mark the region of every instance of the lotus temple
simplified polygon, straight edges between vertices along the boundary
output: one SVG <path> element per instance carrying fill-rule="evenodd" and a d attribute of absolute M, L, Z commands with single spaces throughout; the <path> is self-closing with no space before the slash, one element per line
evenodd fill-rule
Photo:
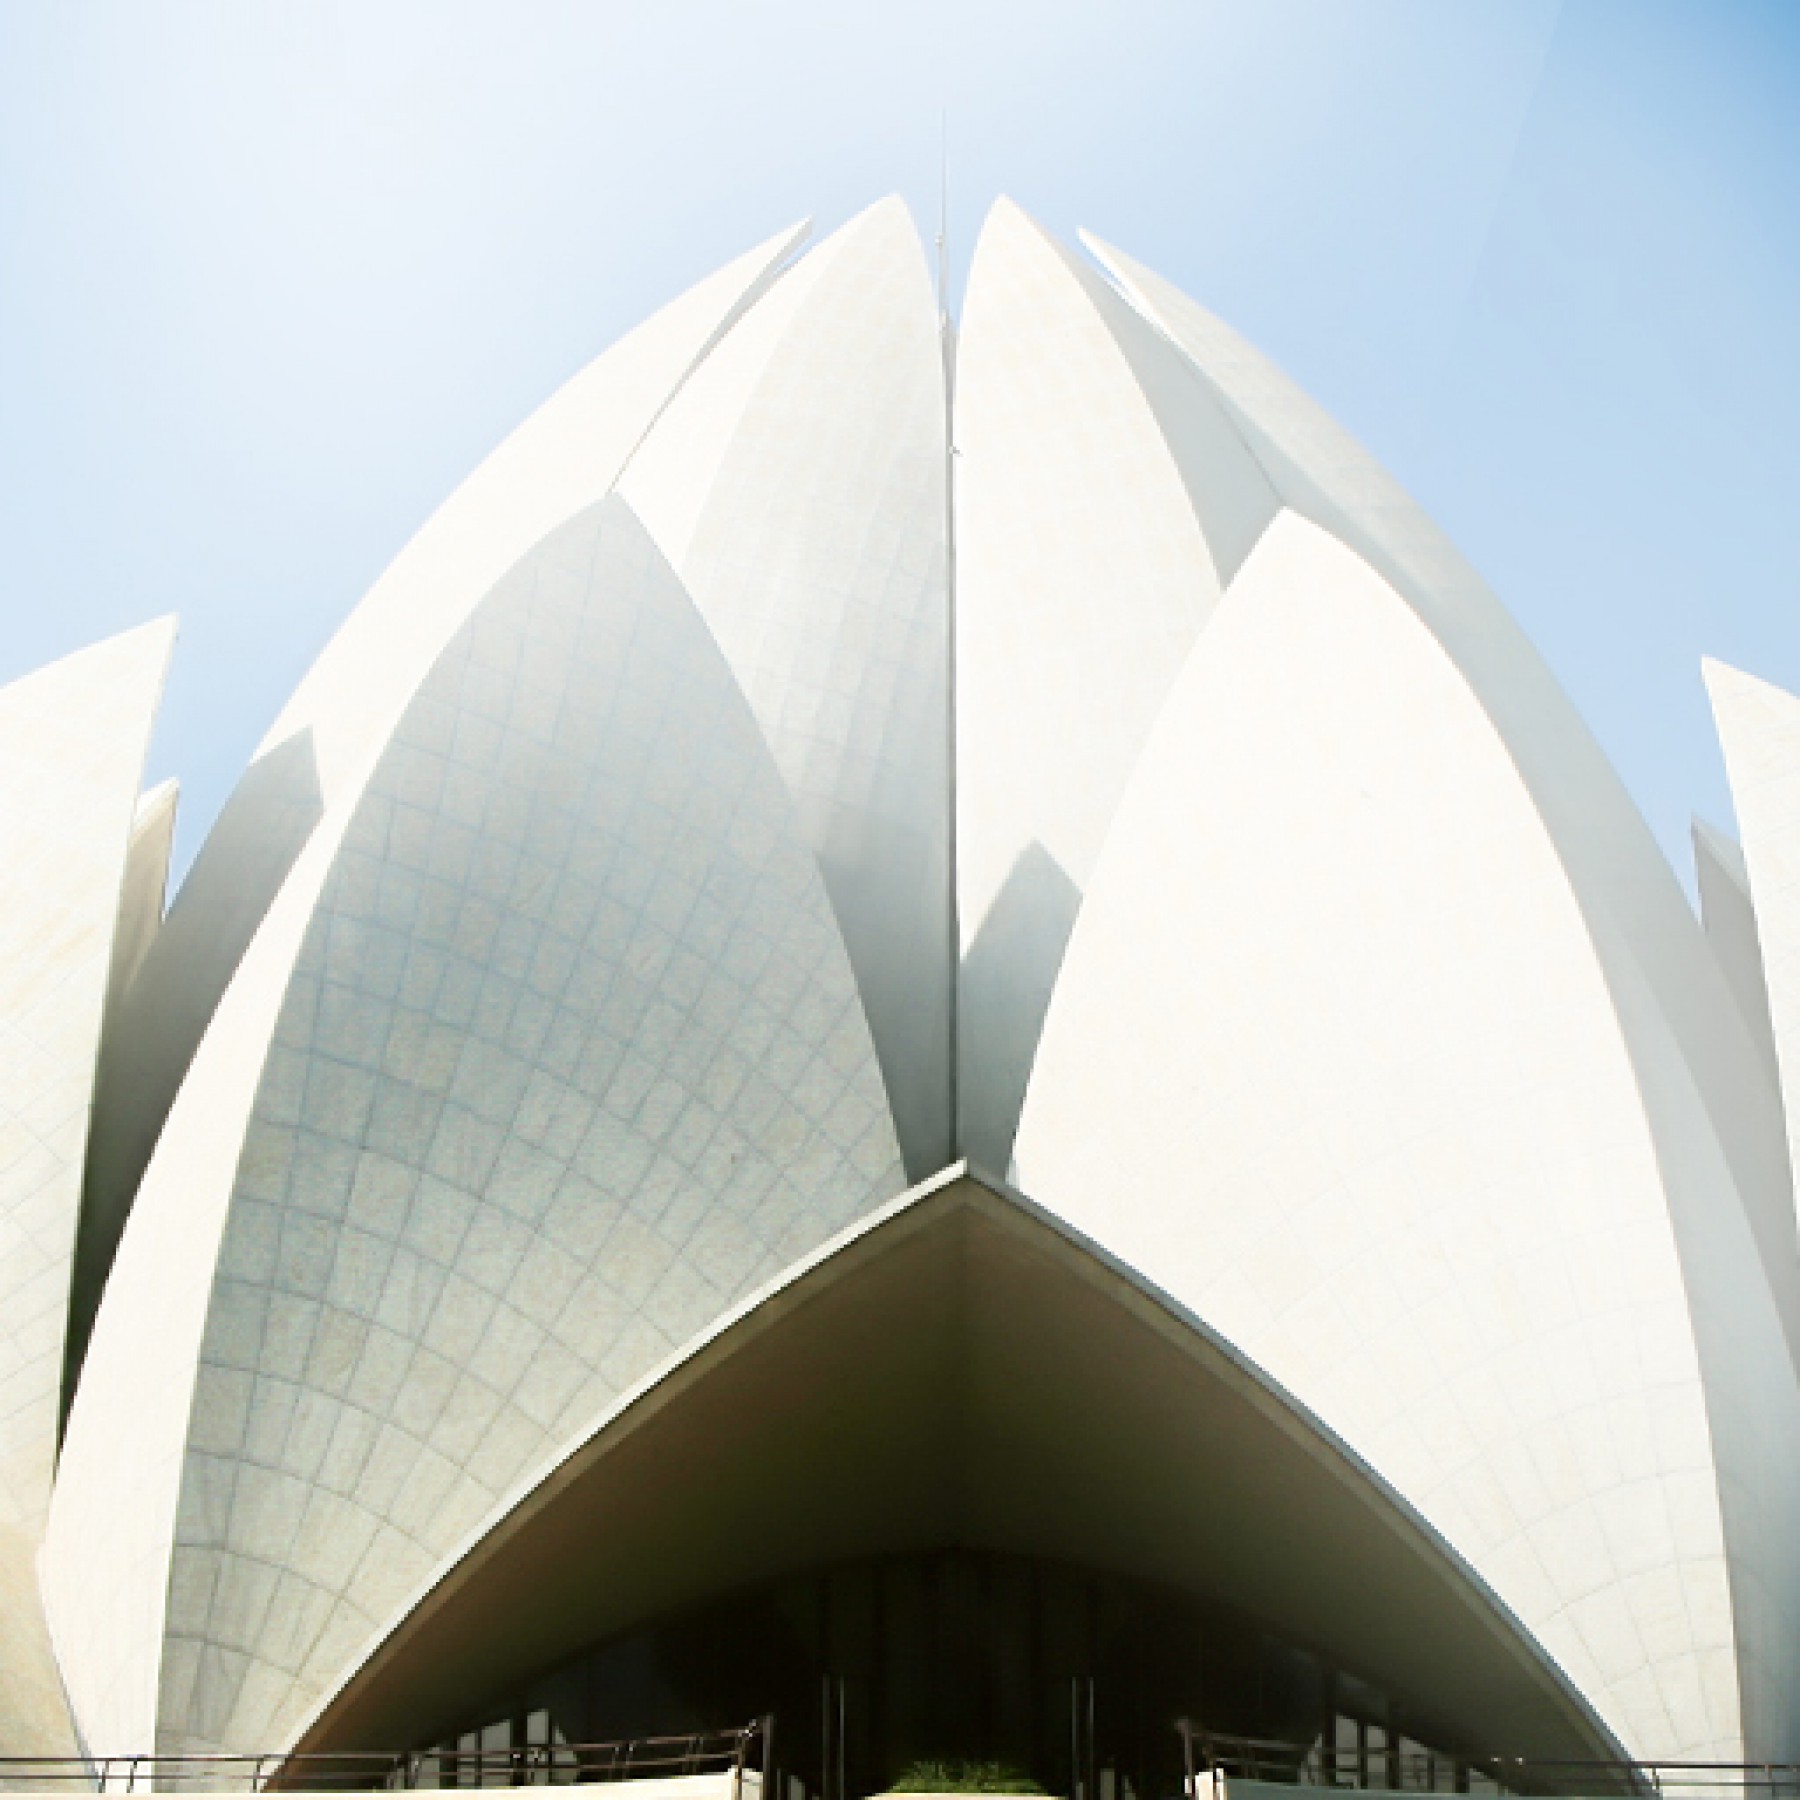
<path fill-rule="evenodd" d="M 391 1756 L 390 1786 L 596 1780 L 602 1746 L 755 1728 L 769 1800 L 861 1800 L 922 1767 L 1002 1767 L 1067 1800 L 1167 1800 L 1234 1742 L 1288 1783 L 1473 1792 L 1642 1792 L 1652 1766 L 1800 1764 L 1800 700 L 1743 673 L 1707 667 L 1740 837 L 1696 827 L 1696 906 L 1581 720 L 1508 613 L 1393 481 L 1268 361 L 1166 281 L 1102 243 L 1063 244 L 1006 201 L 988 216 L 954 323 L 904 205 L 884 200 L 817 244 L 786 231 L 676 298 L 568 383 L 449 497 L 346 620 L 271 728 L 172 898 L 173 784 L 141 791 L 174 622 L 148 622 L 0 690 L 0 1117 L 0 1754 L 104 1785 L 127 1758 L 139 1788 L 230 1765 L 288 1787 L 331 1756 Z"/>

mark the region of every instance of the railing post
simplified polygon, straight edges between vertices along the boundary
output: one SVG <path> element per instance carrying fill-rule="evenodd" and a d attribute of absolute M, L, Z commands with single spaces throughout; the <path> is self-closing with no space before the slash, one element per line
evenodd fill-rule
<path fill-rule="evenodd" d="M 1182 1744 L 1186 1800 L 1199 1800 L 1191 1721 L 1184 1716 L 1175 1722 Z"/>
<path fill-rule="evenodd" d="M 1069 1686 L 1070 1716 L 1071 1793 L 1070 1800 L 1093 1800 L 1086 1790 L 1082 1752 L 1082 1718 L 1080 1676 L 1071 1676 Z"/>
<path fill-rule="evenodd" d="M 752 1732 L 760 1738 L 759 1800 L 776 1800 L 774 1789 L 774 1770 L 772 1750 L 775 1722 L 774 1713 L 766 1713 L 750 1727 Z M 748 1761 L 748 1744 L 746 1741 L 742 1754 L 736 1800 L 742 1800 L 742 1764 Z"/>

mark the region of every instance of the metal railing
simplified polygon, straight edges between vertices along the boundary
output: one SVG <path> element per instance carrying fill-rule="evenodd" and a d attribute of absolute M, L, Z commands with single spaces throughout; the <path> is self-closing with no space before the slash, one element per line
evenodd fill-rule
<path fill-rule="evenodd" d="M 1425 1748 L 1335 1746 L 1318 1740 L 1311 1745 L 1210 1733 L 1180 1720 L 1188 1800 L 1224 1800 L 1231 1781 L 1368 1790 L 1527 1796 L 1661 1796 L 1668 1800 L 1800 1800 L 1800 1764 L 1494 1757 L 1464 1758 Z"/>
<path fill-rule="evenodd" d="M 500 1748 L 439 1748 L 409 1752 L 224 1753 L 188 1755 L 133 1755 L 80 1758 L 0 1756 L 0 1792 L 54 1791 L 237 1793 L 289 1791 L 339 1793 L 568 1785 L 712 1774 L 730 1777 L 732 1800 L 744 1800 L 745 1776 L 758 1777 L 767 1760 L 773 1721 L 764 1717 L 734 1730 L 578 1744 L 531 1744 Z"/>

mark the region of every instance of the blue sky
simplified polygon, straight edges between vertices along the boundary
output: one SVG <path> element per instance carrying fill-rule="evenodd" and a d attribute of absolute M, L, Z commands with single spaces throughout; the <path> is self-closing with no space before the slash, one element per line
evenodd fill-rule
<path fill-rule="evenodd" d="M 1175 279 L 1276 357 L 1393 468 L 1449 530 L 1536 637 L 1685 872 L 1687 815 L 1730 816 L 1696 663 L 1708 652 L 1800 689 L 1800 5 L 1790 0 L 905 0 L 481 0 L 0 0 L 0 680 L 166 610 L 184 625 L 150 773 L 184 780 L 183 862 L 309 659 L 419 522 L 512 425 L 595 352 L 695 277 L 799 215 L 828 227 L 895 188 L 935 219 L 940 111 L 948 108 L 957 269 L 989 200 L 1003 190 L 1064 233 L 1084 224 Z"/>

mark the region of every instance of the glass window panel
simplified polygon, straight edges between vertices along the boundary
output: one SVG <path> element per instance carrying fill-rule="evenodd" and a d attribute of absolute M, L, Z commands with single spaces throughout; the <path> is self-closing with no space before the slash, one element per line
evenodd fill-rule
<path fill-rule="evenodd" d="M 484 1787 L 503 1787 L 512 1785 L 511 1751 L 513 1747 L 512 1720 L 508 1718 L 492 1722 L 483 1728 L 480 1735 L 481 1766 L 479 1784 Z"/>
<path fill-rule="evenodd" d="M 552 1777 L 552 1733 L 551 1716 L 547 1708 L 539 1707 L 526 1712 L 524 1723 L 523 1744 L 524 1780 L 528 1785 L 547 1785 Z"/>
<path fill-rule="evenodd" d="M 1393 1785 L 1388 1768 L 1388 1736 L 1384 1726 L 1368 1722 L 1364 1727 L 1363 1786 L 1370 1788 L 1388 1788 Z"/>
<path fill-rule="evenodd" d="M 1403 1735 L 1398 1740 L 1399 1762 L 1399 1786 L 1412 1791 L 1431 1791 L 1433 1784 L 1432 1754 L 1423 1744 Z"/>

